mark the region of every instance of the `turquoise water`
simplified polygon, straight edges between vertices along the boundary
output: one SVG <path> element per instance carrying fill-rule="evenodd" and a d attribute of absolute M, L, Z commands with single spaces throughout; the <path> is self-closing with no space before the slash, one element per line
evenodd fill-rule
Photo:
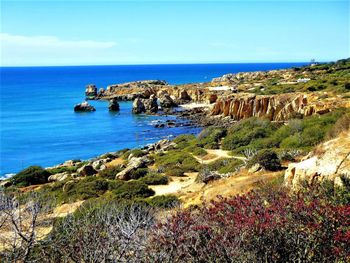
<path fill-rule="evenodd" d="M 0 177 L 10 173 L 14 173 L 30 165 L 52 166 L 69 159 L 87 159 L 109 151 L 115 151 L 126 147 L 131 148 L 183 133 L 197 133 L 200 129 L 183 127 L 158 129 L 153 127 L 152 121 L 167 118 L 156 116 L 138 116 L 131 114 L 131 102 L 120 102 L 121 109 L 120 113 L 108 113 L 107 102 L 97 101 L 90 102 L 96 107 L 96 112 L 90 113 L 74 113 L 73 106 L 83 101 L 86 84 L 93 83 L 100 87 L 105 87 L 110 84 L 139 80 L 154 79 L 165 80 L 173 84 L 192 82 L 203 82 L 227 73 L 245 71 L 266 70 L 298 66 L 306 63 L 267 63 L 265 64 L 212 64 L 190 65 L 154 65 L 132 66 L 95 66 L 73 67 L 46 67 L 0 68 L 1 79 L 0 142 Z"/>

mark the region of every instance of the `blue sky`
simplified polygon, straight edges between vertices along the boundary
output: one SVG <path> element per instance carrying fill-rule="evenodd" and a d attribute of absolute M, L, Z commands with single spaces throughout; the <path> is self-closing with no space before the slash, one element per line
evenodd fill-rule
<path fill-rule="evenodd" d="M 196 63 L 283 62 L 308 61 L 313 58 L 319 61 L 330 61 L 350 56 L 349 44 L 349 23 L 350 9 L 348 0 L 336 1 L 327 0 L 313 1 L 203 1 L 85 1 L 81 0 L 65 1 L 52 0 L 32 1 L 1 0 L 1 66 L 11 66 L 127 64 Z"/>

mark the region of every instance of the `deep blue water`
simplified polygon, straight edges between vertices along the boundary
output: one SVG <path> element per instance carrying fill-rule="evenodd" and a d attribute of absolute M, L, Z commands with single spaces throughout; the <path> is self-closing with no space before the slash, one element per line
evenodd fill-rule
<path fill-rule="evenodd" d="M 64 67 L 30 67 L 0 68 L 1 97 L 0 124 L 0 177 L 6 174 L 16 172 L 30 165 L 52 166 L 69 159 L 87 159 L 109 151 L 115 151 L 126 147 L 131 148 L 150 143 L 169 136 L 173 136 L 183 133 L 196 133 L 199 129 L 179 128 L 157 129 L 153 127 L 151 122 L 166 117 L 146 116 L 136 116 L 131 114 L 131 102 L 120 102 L 121 109 L 120 113 L 112 114 L 107 111 L 107 102 L 91 102 L 96 108 L 97 112 L 80 114 L 73 112 L 73 106 L 83 101 L 86 84 L 93 83 L 100 87 L 106 87 L 106 85 L 138 80 L 155 79 L 165 80 L 172 84 L 178 84 L 190 82 L 204 82 L 227 73 L 285 68 L 302 65 L 307 63 L 260 63 L 258 64 L 209 64 L 175 65 L 99 66 Z"/>

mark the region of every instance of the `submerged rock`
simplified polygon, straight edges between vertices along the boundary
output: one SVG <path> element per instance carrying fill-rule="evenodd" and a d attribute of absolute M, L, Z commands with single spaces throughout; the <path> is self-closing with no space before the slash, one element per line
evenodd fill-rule
<path fill-rule="evenodd" d="M 76 104 L 74 107 L 74 111 L 77 112 L 92 112 L 97 110 L 91 105 L 86 102 L 82 102 L 84 103 Z"/>
<path fill-rule="evenodd" d="M 109 107 L 108 105 L 109 111 L 119 111 L 120 109 L 119 103 L 118 103 L 117 99 L 114 98 L 110 100 L 109 103 Z"/>

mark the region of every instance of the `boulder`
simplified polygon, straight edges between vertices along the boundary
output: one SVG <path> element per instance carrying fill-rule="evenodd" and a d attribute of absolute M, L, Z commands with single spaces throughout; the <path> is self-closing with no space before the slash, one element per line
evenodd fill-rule
<path fill-rule="evenodd" d="M 4 187 L 4 188 L 8 187 L 12 185 L 10 180 L 0 180 L 0 187 Z"/>
<path fill-rule="evenodd" d="M 92 112 L 97 110 L 91 105 L 86 102 L 81 102 L 83 103 L 77 104 L 74 106 L 74 111 L 77 112 Z"/>
<path fill-rule="evenodd" d="M 86 97 L 91 98 L 95 97 L 97 94 L 97 90 L 96 85 L 92 84 L 88 84 L 86 87 L 85 93 Z"/>
<path fill-rule="evenodd" d="M 77 170 L 77 172 L 80 176 L 84 177 L 88 176 L 92 176 L 96 174 L 97 174 L 97 172 L 93 167 L 92 165 L 85 165 L 83 166 Z"/>
<path fill-rule="evenodd" d="M 124 169 L 116 175 L 116 179 L 123 180 L 129 180 L 130 178 L 130 173 L 135 170 L 139 168 L 143 168 L 147 166 L 146 165 L 150 163 L 150 160 L 146 157 L 131 157 L 125 169 Z"/>
<path fill-rule="evenodd" d="M 311 186 L 314 182 L 328 180 L 335 182 L 336 185 L 341 185 L 341 177 L 344 176 L 350 177 L 350 131 L 347 131 L 336 138 L 319 145 L 315 150 L 298 163 L 293 163 L 289 164 L 284 177 L 284 182 L 286 186 L 290 187 L 294 190 L 299 190 L 305 181 Z"/>
<path fill-rule="evenodd" d="M 68 178 L 69 174 L 70 173 L 64 172 L 62 173 L 60 173 L 54 174 L 48 177 L 48 182 L 62 181 Z"/>
<path fill-rule="evenodd" d="M 255 173 L 259 171 L 263 168 L 259 163 L 257 163 L 253 165 L 248 171 L 250 173 Z"/>
<path fill-rule="evenodd" d="M 145 108 L 143 101 L 141 98 L 136 98 L 133 103 L 132 108 L 132 112 L 136 114 L 140 114 L 145 112 L 146 111 Z"/>
<path fill-rule="evenodd" d="M 149 99 L 145 99 L 143 100 L 144 102 L 144 108 L 145 106 L 146 113 L 156 113 L 158 112 L 158 108 L 157 97 L 153 94 L 152 94 Z"/>
<path fill-rule="evenodd" d="M 159 97 L 160 106 L 163 108 L 169 108 L 176 107 L 177 105 L 171 97 L 167 92 L 162 92 L 160 96 Z"/>
<path fill-rule="evenodd" d="M 120 109 L 119 103 L 118 103 L 117 99 L 114 98 L 110 100 L 109 103 L 109 107 L 108 105 L 109 111 L 119 111 Z"/>

